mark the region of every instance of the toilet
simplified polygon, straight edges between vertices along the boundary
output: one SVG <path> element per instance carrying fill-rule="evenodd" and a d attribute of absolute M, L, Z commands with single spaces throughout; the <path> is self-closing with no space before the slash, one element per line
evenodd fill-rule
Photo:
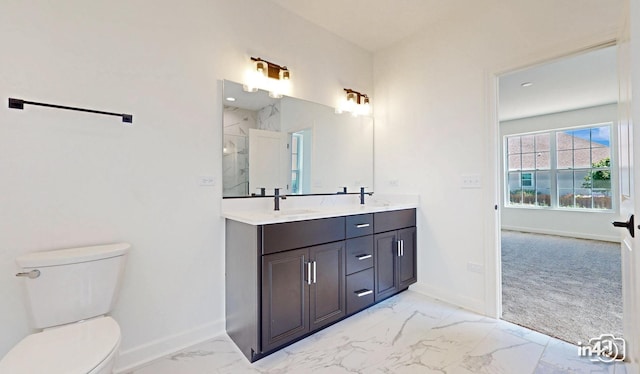
<path fill-rule="evenodd" d="M 120 327 L 114 319 L 107 315 L 115 305 L 127 255 L 131 246 L 127 242 L 105 245 L 37 252 L 18 257 L 15 262 L 23 269 L 17 275 L 24 282 L 28 310 L 30 315 L 32 327 L 41 330 L 24 338 L 0 360 L 0 373 L 23 374 L 112 374 L 121 339 Z"/>

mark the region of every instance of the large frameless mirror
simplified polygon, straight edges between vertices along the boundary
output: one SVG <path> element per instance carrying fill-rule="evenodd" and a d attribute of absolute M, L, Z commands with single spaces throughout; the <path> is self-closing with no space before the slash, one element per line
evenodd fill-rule
<path fill-rule="evenodd" d="M 343 193 L 345 187 L 349 193 L 358 191 L 360 186 L 373 187 L 373 118 L 363 116 L 355 117 L 347 113 L 336 114 L 334 108 L 292 97 L 272 98 L 267 91 L 244 92 L 241 84 L 225 80 L 223 91 L 223 197 L 238 197 L 262 195 L 272 195 L 276 187 L 282 194 L 297 195 Z"/>

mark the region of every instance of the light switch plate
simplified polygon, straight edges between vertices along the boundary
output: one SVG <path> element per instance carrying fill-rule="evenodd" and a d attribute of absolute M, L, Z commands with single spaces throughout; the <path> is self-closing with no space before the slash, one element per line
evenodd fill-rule
<path fill-rule="evenodd" d="M 461 178 L 461 188 L 467 189 L 476 188 L 482 188 L 482 180 L 480 175 L 476 174 L 472 174 L 468 175 L 462 175 Z"/>
<path fill-rule="evenodd" d="M 215 186 L 215 177 L 211 176 L 200 176 L 199 179 L 199 185 L 204 187 L 208 187 Z"/>

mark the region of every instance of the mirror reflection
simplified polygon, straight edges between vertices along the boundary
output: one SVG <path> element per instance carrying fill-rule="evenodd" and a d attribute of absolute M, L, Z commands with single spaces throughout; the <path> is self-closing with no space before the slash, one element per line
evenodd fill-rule
<path fill-rule="evenodd" d="M 358 192 L 360 186 L 373 187 L 373 119 L 369 117 L 354 117 L 349 114 L 336 114 L 333 108 L 320 104 L 285 96 L 279 99 L 270 98 L 267 91 L 244 92 L 241 84 L 225 80 L 223 98 L 223 197 L 254 196 L 264 194 L 273 196 L 274 188 L 280 188 L 280 194 L 296 195 L 342 193 L 345 186 L 348 192 Z"/>

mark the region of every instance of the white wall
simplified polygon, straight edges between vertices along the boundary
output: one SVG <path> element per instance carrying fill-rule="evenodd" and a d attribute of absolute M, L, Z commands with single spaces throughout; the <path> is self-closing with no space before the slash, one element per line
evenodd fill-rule
<path fill-rule="evenodd" d="M 589 212 L 572 210 L 525 208 L 517 207 L 505 207 L 505 201 L 501 198 L 501 226 L 506 229 L 551 234 L 590 239 L 613 241 L 620 241 L 619 229 L 612 227 L 611 222 L 619 217 L 618 205 L 614 199 L 614 209 L 610 211 L 593 211 Z M 507 135 L 569 127 L 582 126 L 612 122 L 611 145 L 612 164 L 615 171 L 617 163 L 617 104 L 605 105 L 508 121 L 500 122 L 500 139 Z M 612 189 L 617 192 L 618 186 L 618 175 L 614 172 L 612 180 Z M 504 177 L 500 187 L 504 190 Z M 504 175 L 503 163 L 500 173 Z"/>
<path fill-rule="evenodd" d="M 263 0 L 101 1 L 68 0 L 63 2 L 6 0 L 0 3 L 0 33 L 5 36 L 0 61 L 0 98 L 5 106 L 0 111 L 0 344 L 0 357 L 29 332 L 14 258 L 27 252 L 118 241 L 129 241 L 132 245 L 121 297 L 114 314 L 123 331 L 121 368 L 224 331 L 224 223 L 220 216 L 221 194 L 221 79 L 242 80 L 251 55 L 291 67 L 293 95 L 332 106 L 341 87 L 360 87 L 366 92 L 372 91 L 372 55 Z M 19 111 L 5 108 L 8 97 L 132 113 L 134 126 L 123 126 L 118 118 L 32 107 Z M 218 179 L 215 187 L 198 187 L 199 175 L 212 175 Z"/>
<path fill-rule="evenodd" d="M 416 193 L 420 195 L 421 208 L 418 223 L 418 283 L 416 289 L 467 308 L 492 315 L 497 314 L 497 254 L 494 204 L 498 204 L 498 135 L 495 116 L 496 86 L 495 74 L 560 56 L 615 37 L 621 15 L 621 1 L 568 1 L 545 0 L 535 2 L 521 1 L 477 2 L 461 8 L 456 16 L 424 29 L 409 40 L 374 54 L 374 103 L 376 124 L 375 163 L 375 192 L 388 193 Z M 482 179 L 482 189 L 461 189 L 461 175 L 478 174 Z M 484 265 L 484 275 L 467 270 L 469 262 Z"/>

